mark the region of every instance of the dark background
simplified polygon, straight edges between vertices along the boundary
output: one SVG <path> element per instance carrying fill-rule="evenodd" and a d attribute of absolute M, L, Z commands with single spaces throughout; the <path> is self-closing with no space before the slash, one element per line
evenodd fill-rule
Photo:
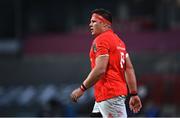
<path fill-rule="evenodd" d="M 113 18 L 113 29 L 122 39 L 126 43 L 128 51 L 132 59 L 136 73 L 139 89 L 139 94 L 143 103 L 143 107 L 140 113 L 136 114 L 130 112 L 127 105 L 128 116 L 135 116 L 148 117 L 159 116 L 163 117 L 180 116 L 180 95 L 178 91 L 180 83 L 180 54 L 180 0 L 1 0 L 0 3 L 0 116 L 24 116 L 28 117 L 35 116 L 89 116 L 93 106 L 93 89 L 88 90 L 80 100 L 78 104 L 72 103 L 69 98 L 71 91 L 82 83 L 90 71 L 89 52 L 92 40 L 88 27 L 89 23 L 91 10 L 98 8 L 104 8 L 112 12 Z"/>

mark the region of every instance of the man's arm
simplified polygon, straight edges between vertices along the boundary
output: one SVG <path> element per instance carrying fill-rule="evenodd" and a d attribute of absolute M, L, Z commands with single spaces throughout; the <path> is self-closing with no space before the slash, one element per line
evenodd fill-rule
<path fill-rule="evenodd" d="M 137 92 L 137 85 L 135 73 L 134 69 L 129 56 L 127 56 L 126 59 L 126 68 L 125 72 L 127 85 L 128 85 L 129 91 L 131 93 Z"/>
<path fill-rule="evenodd" d="M 83 83 L 86 88 L 89 88 L 95 84 L 100 78 L 100 77 L 104 75 L 106 71 L 109 59 L 109 56 L 107 55 L 101 55 L 97 57 L 96 60 L 96 65 L 89 74 L 85 81 Z"/>
<path fill-rule="evenodd" d="M 82 86 L 76 89 L 71 93 L 71 97 L 72 101 L 77 102 L 78 98 L 82 96 L 85 90 L 93 86 L 100 78 L 102 76 L 105 74 L 109 59 L 109 56 L 107 55 L 101 55 L 97 57 L 96 60 L 96 65 L 91 71 L 87 77 L 84 81 L 82 85 L 80 85 Z"/>
<path fill-rule="evenodd" d="M 137 94 L 137 85 L 136 78 L 135 74 L 134 69 L 129 56 L 127 56 L 126 59 L 126 70 L 125 72 L 126 76 L 126 80 L 129 90 L 130 94 L 130 98 L 129 105 L 130 109 L 135 113 L 139 112 L 142 107 L 142 104 L 140 99 L 138 95 Z"/>

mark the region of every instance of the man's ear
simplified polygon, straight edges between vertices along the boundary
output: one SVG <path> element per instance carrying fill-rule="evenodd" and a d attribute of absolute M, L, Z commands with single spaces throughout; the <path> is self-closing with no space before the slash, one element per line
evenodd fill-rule
<path fill-rule="evenodd" d="M 103 23 L 103 26 L 106 27 L 110 27 L 110 25 L 106 23 Z"/>
<path fill-rule="evenodd" d="M 102 26 L 107 27 L 107 24 L 105 23 L 102 24 L 104 25 Z"/>

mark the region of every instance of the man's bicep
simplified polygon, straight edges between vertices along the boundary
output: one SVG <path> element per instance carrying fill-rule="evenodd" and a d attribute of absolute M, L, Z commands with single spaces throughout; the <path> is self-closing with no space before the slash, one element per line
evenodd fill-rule
<path fill-rule="evenodd" d="M 107 54 L 103 54 L 105 55 L 100 55 L 97 57 L 96 58 L 96 68 L 105 69 L 106 69 L 109 61 L 109 55 Z"/>

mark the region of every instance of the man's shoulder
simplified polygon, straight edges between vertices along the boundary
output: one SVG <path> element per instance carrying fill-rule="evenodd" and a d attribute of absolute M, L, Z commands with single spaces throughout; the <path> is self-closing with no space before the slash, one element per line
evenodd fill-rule
<path fill-rule="evenodd" d="M 95 40 L 102 41 L 110 41 L 112 38 L 112 34 L 108 33 L 103 33 L 101 34 L 95 38 Z"/>
<path fill-rule="evenodd" d="M 105 42 L 109 43 L 111 40 L 111 38 L 106 35 L 102 35 L 98 37 L 95 39 L 96 44 L 97 43 L 99 42 L 100 43 Z"/>

